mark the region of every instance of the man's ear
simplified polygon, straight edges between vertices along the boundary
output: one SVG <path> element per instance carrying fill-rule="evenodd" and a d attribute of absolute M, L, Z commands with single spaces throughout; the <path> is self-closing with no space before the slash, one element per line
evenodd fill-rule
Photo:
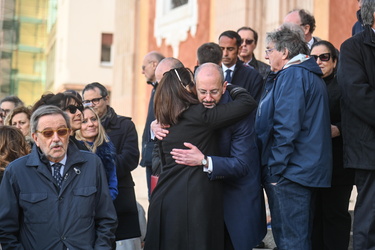
<path fill-rule="evenodd" d="M 102 99 L 106 102 L 107 105 L 109 105 L 110 101 L 109 103 L 109 93 L 107 96 Z"/>
<path fill-rule="evenodd" d="M 32 137 L 36 145 L 39 147 L 38 136 L 37 138 L 36 133 L 32 133 Z"/>
<path fill-rule="evenodd" d="M 282 58 L 284 60 L 288 58 L 288 56 L 289 52 L 287 48 L 285 48 L 283 53 Z"/>
<path fill-rule="evenodd" d="M 224 94 L 226 90 L 227 85 L 227 81 L 226 80 L 223 84 L 223 89 L 222 94 Z"/>

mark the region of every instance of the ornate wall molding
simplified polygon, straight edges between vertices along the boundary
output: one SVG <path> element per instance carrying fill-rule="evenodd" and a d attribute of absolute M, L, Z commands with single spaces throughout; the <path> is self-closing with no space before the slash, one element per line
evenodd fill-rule
<path fill-rule="evenodd" d="M 166 45 L 171 45 L 173 50 L 173 57 L 178 57 L 179 53 L 179 44 L 187 39 L 189 29 L 191 35 L 195 36 L 197 28 L 198 18 L 198 7 L 197 0 L 188 0 L 187 3 L 180 6 L 176 8 L 172 8 L 172 0 L 156 0 L 156 13 L 154 27 L 154 35 L 156 39 L 158 46 L 161 46 L 162 39 L 166 39 L 165 40 Z"/>

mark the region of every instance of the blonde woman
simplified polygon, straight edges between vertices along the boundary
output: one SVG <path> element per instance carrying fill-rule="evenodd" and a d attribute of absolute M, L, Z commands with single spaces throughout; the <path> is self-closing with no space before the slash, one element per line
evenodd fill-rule
<path fill-rule="evenodd" d="M 100 119 L 96 112 L 90 107 L 85 107 L 83 111 L 83 119 L 81 129 L 76 132 L 76 138 L 79 142 L 83 144 L 92 152 L 97 154 L 101 159 L 106 171 L 110 194 L 113 201 L 117 196 L 118 192 L 117 185 L 116 166 L 115 161 L 116 151 L 114 145 L 106 134 L 104 129 L 101 124 Z"/>

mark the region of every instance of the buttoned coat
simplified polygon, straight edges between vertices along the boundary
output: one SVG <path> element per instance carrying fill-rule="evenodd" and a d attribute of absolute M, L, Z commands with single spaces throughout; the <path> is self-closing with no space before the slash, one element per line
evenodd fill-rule
<path fill-rule="evenodd" d="M 61 189 L 59 190 L 50 170 L 49 162 L 39 151 L 38 147 L 34 146 L 31 153 L 10 163 L 6 169 L 0 188 L 0 242 L 3 249 L 110 249 L 115 238 L 114 233 L 117 225 L 116 214 L 109 192 L 105 171 L 100 160 L 95 154 L 85 151 L 79 151 L 75 145 L 70 144 L 68 150 Z"/>

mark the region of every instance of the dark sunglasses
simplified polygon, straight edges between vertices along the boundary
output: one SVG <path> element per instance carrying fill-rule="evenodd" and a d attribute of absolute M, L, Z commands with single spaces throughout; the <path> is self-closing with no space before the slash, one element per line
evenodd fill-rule
<path fill-rule="evenodd" d="M 246 45 L 250 45 L 255 41 L 252 39 L 241 39 L 241 44 L 243 44 L 245 42 Z"/>
<path fill-rule="evenodd" d="M 45 138 L 49 138 L 53 136 L 55 132 L 56 132 L 59 137 L 61 137 L 65 136 L 69 133 L 70 129 L 68 128 L 60 128 L 56 130 L 48 129 L 46 129 L 42 131 L 35 131 L 42 134 Z"/>
<path fill-rule="evenodd" d="M 317 55 L 309 55 L 315 58 L 314 59 L 317 61 L 318 57 L 321 61 L 329 61 L 331 57 L 331 54 L 329 53 L 323 53 L 325 54 Z"/>
<path fill-rule="evenodd" d="M 82 114 L 84 108 L 82 108 L 84 107 L 80 105 L 78 106 L 73 105 L 69 105 L 63 110 L 70 110 L 68 111 L 72 114 L 75 114 L 77 110 L 77 109 L 81 111 Z"/>
<path fill-rule="evenodd" d="M 91 100 L 85 100 L 84 99 L 83 104 L 87 104 L 91 103 L 95 105 L 97 105 L 101 99 L 102 99 L 106 96 L 98 98 L 95 98 Z"/>

